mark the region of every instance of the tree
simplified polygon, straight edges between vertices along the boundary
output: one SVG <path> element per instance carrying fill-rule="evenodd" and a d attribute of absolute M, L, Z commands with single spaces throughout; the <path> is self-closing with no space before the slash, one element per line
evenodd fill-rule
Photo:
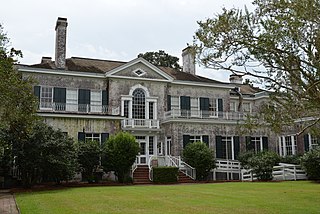
<path fill-rule="evenodd" d="M 263 118 L 266 124 L 271 124 L 273 129 L 279 132 L 288 126 L 297 124 L 301 133 L 310 127 L 319 126 L 320 97 L 320 1 L 316 0 L 253 0 L 254 11 L 235 9 L 223 9 L 222 13 L 213 18 L 198 22 L 199 28 L 194 35 L 194 44 L 199 62 L 209 68 L 226 70 L 240 76 L 253 76 L 258 81 L 265 84 L 266 88 L 272 91 L 271 101 L 275 105 L 265 105 L 261 110 L 258 123 Z"/>
<path fill-rule="evenodd" d="M 14 154 L 12 150 L 18 144 L 27 140 L 28 135 L 37 120 L 36 112 L 37 108 L 37 101 L 32 92 L 32 80 L 22 78 L 22 75 L 16 70 L 14 65 L 19 57 L 23 57 L 21 51 L 16 50 L 13 48 L 9 49 L 9 40 L 5 32 L 4 34 L 2 25 L 0 23 L 0 93 L 0 121 L 1 119 L 0 128 L 0 141 L 3 149 L 2 150 L 1 166 L 3 170 L 3 175 L 8 176 L 13 160 Z"/>
<path fill-rule="evenodd" d="M 179 59 L 180 58 L 172 56 L 166 53 L 162 50 L 157 51 L 159 52 L 147 52 L 143 54 L 141 53 L 137 56 L 140 57 L 141 57 L 148 61 L 152 64 L 158 66 L 168 67 L 180 70 L 182 69 L 178 63 Z"/>
<path fill-rule="evenodd" d="M 105 145 L 104 151 L 105 155 L 105 159 L 103 162 L 104 168 L 106 172 L 110 171 L 114 171 L 116 176 L 118 177 L 118 181 L 122 183 L 126 181 L 129 176 L 130 169 L 135 161 L 140 149 L 139 145 L 134 136 L 126 132 L 119 132 L 118 134 L 110 137 L 107 141 Z"/>
<path fill-rule="evenodd" d="M 13 152 L 15 156 L 15 165 L 17 166 L 21 173 L 22 182 L 24 187 L 30 187 L 44 179 L 47 180 L 53 180 L 59 183 L 63 180 L 68 180 L 74 176 L 76 167 L 76 149 L 73 140 L 60 131 L 59 130 L 55 130 L 51 127 L 41 122 L 39 122 L 34 126 L 32 130 L 28 135 L 28 137 L 23 139 L 13 147 Z M 16 136 L 12 136 L 12 140 L 14 140 Z"/>
<path fill-rule="evenodd" d="M 80 141 L 78 144 L 78 161 L 80 169 L 80 171 L 82 174 L 82 178 L 90 183 L 95 181 L 95 173 L 99 167 L 100 165 L 101 150 L 99 142 L 95 141 L 83 141 L 85 142 Z"/>
<path fill-rule="evenodd" d="M 183 157 L 184 161 L 196 169 L 196 174 L 197 180 L 203 180 L 207 178 L 210 171 L 214 168 L 215 168 L 215 163 L 214 152 L 208 148 L 208 147 L 205 143 L 201 142 L 195 142 L 187 145 L 185 149 L 183 151 Z"/>

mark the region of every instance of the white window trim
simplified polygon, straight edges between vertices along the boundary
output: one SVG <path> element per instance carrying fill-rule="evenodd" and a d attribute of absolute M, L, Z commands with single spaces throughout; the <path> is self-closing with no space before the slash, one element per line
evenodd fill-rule
<path fill-rule="evenodd" d="M 292 154 L 289 155 L 296 155 L 297 152 L 295 146 L 297 143 L 297 139 L 295 139 L 296 135 L 287 135 L 285 136 L 280 136 L 279 139 L 279 154 L 280 156 L 284 156 L 284 157 L 288 155 L 287 152 L 286 144 L 285 139 L 286 137 L 290 137 L 291 144 Z"/>
<path fill-rule="evenodd" d="M 53 106 L 53 101 L 54 91 L 54 87 L 50 86 L 41 86 L 40 89 L 40 110 L 52 110 Z M 41 99 L 43 98 L 42 95 L 43 88 L 47 88 L 51 89 L 51 107 L 42 107 L 41 103 L 42 103 Z"/>
<path fill-rule="evenodd" d="M 143 76 L 148 73 L 142 69 L 138 68 L 132 71 L 132 72 L 139 77 Z M 143 73 L 139 74 L 135 73 L 138 71 L 141 71 Z"/>

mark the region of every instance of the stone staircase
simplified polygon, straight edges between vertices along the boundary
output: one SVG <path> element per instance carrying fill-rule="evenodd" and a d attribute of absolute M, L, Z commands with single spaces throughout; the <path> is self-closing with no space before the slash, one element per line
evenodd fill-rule
<path fill-rule="evenodd" d="M 135 171 L 134 170 L 133 177 L 133 183 L 136 184 L 152 184 L 152 183 L 149 179 L 149 170 L 148 165 L 139 165 Z M 183 172 L 179 171 L 178 180 L 179 183 L 192 183 L 195 181 L 190 178 L 191 177 L 186 176 Z"/>

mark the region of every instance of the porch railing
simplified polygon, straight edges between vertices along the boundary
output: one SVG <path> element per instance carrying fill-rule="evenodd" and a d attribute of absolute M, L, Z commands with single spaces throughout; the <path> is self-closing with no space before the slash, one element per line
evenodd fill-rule
<path fill-rule="evenodd" d="M 239 174 L 239 178 L 240 180 L 241 172 L 241 164 L 240 162 L 236 160 L 220 159 L 216 159 L 216 168 L 215 168 L 211 171 L 212 173 L 213 180 L 216 180 L 216 173 L 218 172 L 222 172 L 227 174 L 227 180 L 233 180 L 233 173 Z"/>
<path fill-rule="evenodd" d="M 60 112 L 70 112 L 89 113 L 107 113 L 108 111 L 108 106 L 104 105 L 81 104 L 64 103 L 46 102 L 40 102 L 39 105 L 39 110 L 41 111 Z"/>
<path fill-rule="evenodd" d="M 301 167 L 300 165 L 289 164 L 285 163 L 279 163 L 279 166 L 275 166 L 274 165 L 272 174 L 273 176 L 273 180 L 303 180 L 307 179 L 306 173 L 305 172 Z"/>
<path fill-rule="evenodd" d="M 143 128 L 158 129 L 160 128 L 159 121 L 160 120 L 152 119 L 124 119 L 122 122 L 122 127 L 125 128 Z"/>
<path fill-rule="evenodd" d="M 241 172 L 241 180 L 244 181 L 252 181 L 257 180 L 256 174 L 254 173 L 253 173 L 252 169 L 242 169 Z"/>
<path fill-rule="evenodd" d="M 196 169 L 188 164 L 186 162 L 182 161 L 180 156 L 168 156 L 168 164 L 171 164 L 173 166 L 177 166 L 181 172 L 182 172 L 189 177 L 194 180 L 196 179 Z"/>
<path fill-rule="evenodd" d="M 185 119 L 210 119 L 237 120 L 245 120 L 250 113 L 246 112 L 229 112 L 213 111 L 193 110 L 172 109 L 171 111 L 168 111 L 164 113 L 164 120 L 173 119 L 180 119 L 178 118 Z"/>

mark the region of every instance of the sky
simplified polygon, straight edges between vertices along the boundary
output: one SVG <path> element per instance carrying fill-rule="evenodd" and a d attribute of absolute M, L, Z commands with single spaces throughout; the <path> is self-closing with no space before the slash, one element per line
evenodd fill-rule
<path fill-rule="evenodd" d="M 122 61 L 130 61 L 136 58 L 139 53 L 162 50 L 171 55 L 179 57 L 181 62 L 181 52 L 188 44 L 192 44 L 193 36 L 198 28 L 197 22 L 215 17 L 224 8 L 244 8 L 245 4 L 250 9 L 252 0 L 89 0 L 79 0 L 75 1 L 69 0 L 12 0 L 2 2 L 1 9 L 0 21 L 13 47 L 23 52 L 23 57 L 19 62 L 23 64 L 33 64 L 40 63 L 42 56 L 52 57 L 54 61 L 55 29 L 55 25 L 58 17 L 68 18 L 67 39 L 67 57 L 81 57 Z M 196 74 L 222 81 L 228 81 L 229 75 L 227 71 L 218 71 L 197 66 Z"/>

